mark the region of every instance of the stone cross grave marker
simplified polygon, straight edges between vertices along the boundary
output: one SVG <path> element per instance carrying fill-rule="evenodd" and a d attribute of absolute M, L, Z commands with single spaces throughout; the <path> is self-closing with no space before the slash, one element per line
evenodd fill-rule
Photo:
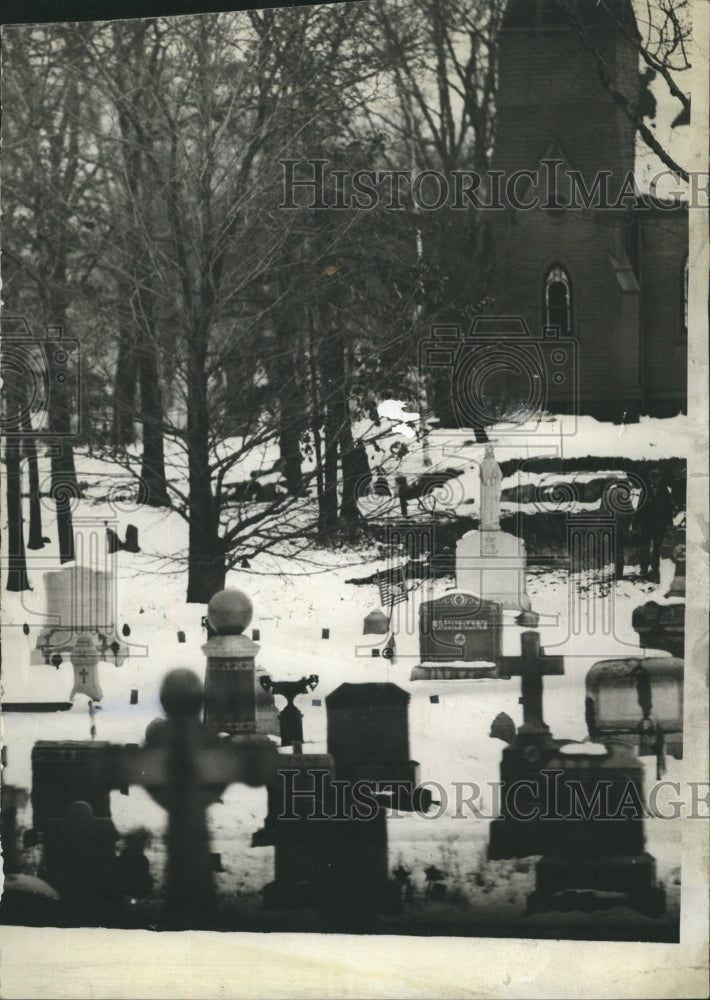
<path fill-rule="evenodd" d="M 549 728 L 543 720 L 543 676 L 564 674 L 564 662 L 562 656 L 546 657 L 540 648 L 539 633 L 532 631 L 526 631 L 521 636 L 521 658 L 507 658 L 506 662 L 511 676 L 521 676 L 521 702 L 523 709 L 523 724 L 518 730 L 518 735 L 549 735 Z"/>
<path fill-rule="evenodd" d="M 167 717 L 153 721 L 148 727 L 144 747 L 112 747 L 103 754 L 103 779 L 110 788 L 139 783 L 168 812 L 167 859 L 166 879 L 168 924 L 175 929 L 208 927 L 213 923 L 216 898 L 206 812 L 209 806 L 218 801 L 227 786 L 234 782 L 242 782 L 254 787 L 264 785 L 275 777 L 278 765 L 278 752 L 268 738 L 255 735 L 237 744 L 218 737 L 214 731 L 199 720 L 204 694 L 200 679 L 188 669 L 171 670 L 161 685 L 160 698 Z"/>
<path fill-rule="evenodd" d="M 541 780 L 541 770 L 552 753 L 556 752 L 557 746 L 543 717 L 543 676 L 564 674 L 564 662 L 562 657 L 547 657 L 541 652 L 538 632 L 528 631 L 521 635 L 521 657 L 506 657 L 506 665 L 511 675 L 521 677 L 521 692 L 520 703 L 523 709 L 523 723 L 517 730 L 512 742 L 503 749 L 500 768 L 502 816 L 491 822 L 488 852 L 489 858 L 523 857 L 530 854 L 542 853 L 551 825 L 536 818 L 523 821 L 514 809 L 527 810 L 529 804 L 544 812 L 546 788 Z M 525 806 L 509 802 L 507 790 L 519 782 L 525 782 L 529 787 L 517 798 L 525 800 Z"/>

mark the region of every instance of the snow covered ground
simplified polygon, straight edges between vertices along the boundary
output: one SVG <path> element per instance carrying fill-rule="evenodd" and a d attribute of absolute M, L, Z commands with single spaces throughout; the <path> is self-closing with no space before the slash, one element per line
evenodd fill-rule
<path fill-rule="evenodd" d="M 374 550 L 313 550 L 307 565 L 264 555 L 228 575 L 227 586 L 244 590 L 255 604 L 252 627 L 260 629 L 259 665 L 278 681 L 316 673 L 321 680 L 316 691 L 297 700 L 304 717 L 305 753 L 326 751 L 325 696 L 343 682 L 392 681 L 410 693 L 409 724 L 411 757 L 420 762 L 421 780 L 430 782 L 441 805 L 430 815 L 399 815 L 388 822 L 390 870 L 403 863 L 421 894 L 426 866 L 433 864 L 444 871 L 460 910 L 511 920 L 521 917 L 526 894 L 533 888 L 534 865 L 528 860 L 485 862 L 489 819 L 477 817 L 459 798 L 471 796 L 470 783 L 479 788 L 478 809 L 490 816 L 490 783 L 498 781 L 502 742 L 489 737 L 490 722 L 501 711 L 521 723 L 519 680 L 409 681 L 410 668 L 419 662 L 417 626 L 419 601 L 454 588 L 454 579 L 439 579 L 430 587 L 413 581 L 409 601 L 395 609 L 396 661 L 371 656 L 372 645 L 384 646 L 386 636 L 363 636 L 363 618 L 380 603 L 377 586 L 345 584 L 347 578 L 367 575 L 386 566 Z M 99 667 L 104 697 L 96 717 L 98 740 L 141 743 L 147 724 L 162 713 L 158 699 L 159 684 L 168 669 L 187 666 L 204 677 L 202 614 L 206 608 L 185 603 L 186 567 L 170 556 L 187 548 L 187 528 L 178 515 L 129 505 L 118 514 L 122 528 L 129 521 L 139 527 L 140 554 L 116 553 L 117 628 L 130 625 L 129 657 L 119 668 L 110 660 Z M 630 623 L 633 607 L 665 591 L 674 571 L 670 561 L 662 562 L 660 588 L 635 580 L 569 578 L 566 571 L 534 569 L 528 576 L 528 593 L 541 616 L 541 642 L 548 652 L 565 656 L 565 675 L 545 678 L 545 718 L 556 738 L 584 739 L 584 678 L 593 662 L 615 655 L 642 655 Z M 30 655 L 44 620 L 43 572 L 59 568 L 51 510 L 44 510 L 45 531 L 54 541 L 42 551 L 28 554 L 31 593 L 3 593 L 3 701 L 67 700 L 72 686 L 72 666 L 30 665 Z M 233 784 L 209 813 L 214 852 L 220 852 L 225 872 L 216 877 L 223 898 L 239 897 L 248 911 L 259 909 L 261 887 L 273 878 L 273 848 L 250 848 L 251 834 L 261 827 L 266 811 L 266 791 Z M 30 752 L 36 739 L 89 739 L 88 700 L 79 694 L 71 711 L 55 713 L 5 713 L 2 719 L 8 758 L 2 778 L 7 784 L 30 788 Z M 678 418 L 621 428 L 601 424 L 565 442 L 565 455 L 572 452 L 633 457 L 683 457 L 683 420 Z M 148 853 L 159 888 L 164 859 L 164 813 L 142 789 L 133 786 L 128 796 L 112 793 L 112 814 L 121 835 L 140 825 L 153 833 Z M 669 895 L 669 919 L 677 919 L 679 909 L 680 821 L 655 818 L 647 822 L 648 845 Z M 79 479 L 89 481 L 88 499 L 77 502 L 76 532 L 103 532 L 103 518 L 116 516 L 96 484 L 112 480 L 112 469 L 81 453 L 77 457 Z M 433 435 L 428 450 L 436 465 L 452 465 L 451 437 Z M 464 445 L 458 433 L 457 460 L 467 467 L 482 454 L 482 445 Z M 422 449 L 414 448 L 406 458 L 410 476 L 424 469 Z M 666 780 L 682 780 L 682 763 L 669 758 Z M 608 635 L 601 635 L 598 625 L 602 605 L 614 624 Z M 571 601 L 581 602 L 579 631 L 570 630 Z M 655 784 L 655 759 L 644 758 L 648 789 Z M 437 907 L 420 905 L 423 931 Z M 605 921 L 622 921 L 629 913 L 621 907 Z M 18 817 L 22 826 L 31 827 L 31 807 Z M 472 473 L 463 488 L 478 489 Z M 527 919 L 544 927 L 545 914 Z M 138 704 L 130 704 L 131 690 L 138 689 Z M 498 447 L 516 448 L 498 435 Z M 185 631 L 186 643 L 178 643 L 177 630 Z"/>

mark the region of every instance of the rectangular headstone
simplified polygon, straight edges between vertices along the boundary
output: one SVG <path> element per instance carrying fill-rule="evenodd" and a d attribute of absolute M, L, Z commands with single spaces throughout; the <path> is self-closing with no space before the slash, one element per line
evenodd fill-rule
<path fill-rule="evenodd" d="M 496 662 L 501 654 L 502 642 L 502 606 L 497 602 L 479 599 L 474 595 L 455 591 L 435 600 L 423 602 L 420 608 L 420 656 L 423 662 L 472 661 Z"/>
<path fill-rule="evenodd" d="M 31 795 L 34 828 L 42 831 L 49 819 L 62 817 L 67 805 L 76 800 L 86 801 L 91 805 L 96 816 L 110 817 L 110 790 L 103 782 L 96 764 L 101 753 L 110 744 L 99 741 L 48 741 L 40 740 L 34 744 L 31 755 L 32 773 L 32 790 Z"/>

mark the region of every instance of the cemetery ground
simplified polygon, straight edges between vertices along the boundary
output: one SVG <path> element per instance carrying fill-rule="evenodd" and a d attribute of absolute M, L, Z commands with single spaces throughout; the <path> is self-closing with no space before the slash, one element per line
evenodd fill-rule
<path fill-rule="evenodd" d="M 246 592 L 255 606 L 250 628 L 259 630 L 257 666 L 278 681 L 318 675 L 319 687 L 296 700 L 303 715 L 304 753 L 326 753 L 326 696 L 343 683 L 392 682 L 409 693 L 410 757 L 420 763 L 420 782 L 427 782 L 435 801 L 428 813 L 392 813 L 387 821 L 389 871 L 404 868 L 410 875 L 410 892 L 400 915 L 380 915 L 367 932 L 671 941 L 677 938 L 680 907 L 681 820 L 650 817 L 646 822 L 646 850 L 655 857 L 657 877 L 666 890 L 666 914 L 646 917 L 624 906 L 590 912 L 574 911 L 525 914 L 525 900 L 534 887 L 536 857 L 493 861 L 486 858 L 493 793 L 504 743 L 489 735 L 492 721 L 502 711 L 521 723 L 520 678 L 410 681 L 410 669 L 419 662 L 418 611 L 420 602 L 455 589 L 454 577 L 410 582 L 409 600 L 393 609 L 396 657 L 382 656 L 388 635 L 363 635 L 363 619 L 381 604 L 377 584 L 355 586 L 345 581 L 389 568 L 372 538 L 355 547 L 309 550 L 304 560 L 259 556 L 247 568 L 229 572 L 226 585 Z M 163 715 L 157 692 L 167 671 L 185 666 L 205 678 L 203 606 L 185 604 L 185 570 L 170 554 L 186 550 L 187 530 L 179 516 L 145 506 L 119 513 L 120 526 L 138 525 L 141 552 L 116 552 L 117 631 L 128 624 L 128 658 L 116 666 L 110 653 L 98 666 L 103 698 L 91 715 L 87 698 L 77 694 L 70 711 L 4 713 L 2 728 L 7 761 L 2 777 L 6 785 L 31 789 L 31 749 L 37 740 L 89 740 L 92 724 L 98 741 L 142 744 L 148 723 Z M 631 622 L 633 608 L 668 589 L 674 566 L 662 559 L 660 586 L 642 580 L 627 566 L 627 577 L 615 585 L 611 572 L 573 574 L 564 565 L 529 565 L 526 590 L 540 616 L 540 641 L 548 653 L 565 656 L 565 674 L 544 678 L 544 718 L 556 739 L 585 740 L 585 674 L 598 659 L 641 653 Z M 267 809 L 266 790 L 232 783 L 208 814 L 218 896 L 216 927 L 226 929 L 329 931 L 315 910 L 265 911 L 262 890 L 274 878 L 274 847 L 252 847 L 252 835 L 262 827 Z M 54 526 L 48 509 L 43 512 L 51 546 L 27 556 L 32 592 L 3 594 L 3 701 L 67 702 L 72 686 L 72 667 L 67 657 L 59 666 L 29 663 L 46 607 L 42 572 L 58 569 Z M 111 815 L 121 838 L 143 829 L 154 888 L 130 910 L 130 926 L 160 929 L 164 889 L 166 814 L 142 788 L 131 785 L 129 793 L 111 792 Z M 682 417 L 669 421 L 646 421 L 627 429 L 600 423 L 566 443 L 568 458 L 596 453 L 654 460 L 679 457 Z M 78 451 L 78 478 L 88 484 L 75 514 L 102 527 L 104 518 L 116 516 L 103 498 L 114 473 L 110 466 Z M 603 637 L 593 625 L 576 635 L 568 635 L 570 594 L 583 601 L 588 615 L 613 592 L 615 633 Z M 453 463 L 450 446 L 440 443 L 429 451 L 434 464 L 469 466 L 483 455 L 483 447 L 458 438 Z M 19 870 L 36 876 L 40 859 L 40 846 L 22 847 L 22 833 L 33 825 L 30 800 L 18 810 Z M 462 475 L 460 505 L 476 505 L 475 481 Z M 683 762 L 668 756 L 664 781 L 684 781 Z M 646 795 L 658 783 L 655 758 L 644 757 Z M 423 471 L 421 448 L 410 448 L 407 475 Z M 672 795 L 660 794 L 658 805 L 669 814 Z M 437 881 L 447 886 L 444 893 L 432 890 Z"/>

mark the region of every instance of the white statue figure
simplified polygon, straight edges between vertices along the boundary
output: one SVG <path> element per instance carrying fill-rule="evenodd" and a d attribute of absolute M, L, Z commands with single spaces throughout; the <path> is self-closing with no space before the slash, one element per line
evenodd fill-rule
<path fill-rule="evenodd" d="M 500 504 L 502 473 L 500 467 L 495 459 L 493 447 L 487 446 L 485 450 L 485 456 L 480 467 L 481 491 L 481 528 L 485 530 L 500 530 Z"/>

